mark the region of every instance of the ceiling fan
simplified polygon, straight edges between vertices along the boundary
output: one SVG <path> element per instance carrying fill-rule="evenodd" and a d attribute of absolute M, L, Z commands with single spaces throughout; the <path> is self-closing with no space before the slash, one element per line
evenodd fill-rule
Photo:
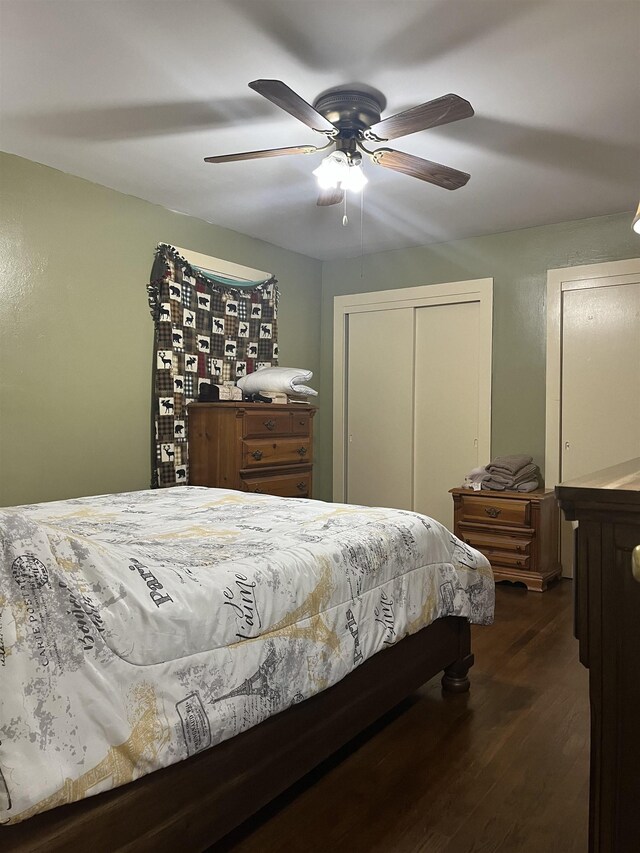
<path fill-rule="evenodd" d="M 328 139 L 322 146 L 303 145 L 207 157 L 204 162 L 220 163 L 293 154 L 311 154 L 334 147 L 334 153 L 327 159 L 349 167 L 358 167 L 362 159 L 362 152 L 366 153 L 374 163 L 450 190 L 464 186 L 470 178 L 469 174 L 410 154 L 383 147 L 372 150 L 364 146 L 364 142 L 382 142 L 472 116 L 475 112 L 469 102 L 455 94 L 448 94 L 384 119 L 380 115 L 386 104 L 385 96 L 377 90 L 362 84 L 334 87 L 320 94 L 311 105 L 280 80 L 259 79 L 249 83 L 249 87 L 317 132 Z M 343 183 L 321 189 L 317 205 L 330 205 L 342 202 L 344 195 Z"/>

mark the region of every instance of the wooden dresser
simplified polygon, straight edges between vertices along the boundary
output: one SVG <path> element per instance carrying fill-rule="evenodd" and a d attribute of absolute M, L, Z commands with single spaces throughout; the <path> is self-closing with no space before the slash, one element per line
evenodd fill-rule
<path fill-rule="evenodd" d="M 512 491 L 476 491 L 466 488 L 453 488 L 451 492 L 454 502 L 454 534 L 484 554 L 490 561 L 496 581 L 505 580 L 525 583 L 529 590 L 544 591 L 549 582 L 560 575 L 558 528 L 558 508 L 553 491 L 539 490 L 527 493 Z"/>
<path fill-rule="evenodd" d="M 189 484 L 242 490 L 288 497 L 312 497 L 313 419 L 316 409 L 312 406 L 226 402 L 222 403 L 192 403 L 188 409 L 189 437 Z"/>
<path fill-rule="evenodd" d="M 558 486 L 555 490 L 567 520 L 577 521 L 575 591 L 575 633 L 579 643 L 580 660 L 589 670 L 589 687 L 591 710 L 590 853 L 637 853 L 640 848 L 640 617 L 640 458 Z"/>

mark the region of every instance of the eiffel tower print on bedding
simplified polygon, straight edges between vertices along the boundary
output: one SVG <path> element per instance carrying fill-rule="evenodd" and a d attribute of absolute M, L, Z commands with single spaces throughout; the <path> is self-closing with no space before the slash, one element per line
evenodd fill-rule
<path fill-rule="evenodd" d="M 493 619 L 494 583 L 488 560 L 429 517 L 406 511 L 288 499 L 228 490 L 187 486 L 43 503 L 0 510 L 0 688 L 0 822 L 19 822 L 37 813 L 120 786 L 207 749 L 332 686 L 373 655 L 444 616 L 455 615 L 483 625 Z"/>

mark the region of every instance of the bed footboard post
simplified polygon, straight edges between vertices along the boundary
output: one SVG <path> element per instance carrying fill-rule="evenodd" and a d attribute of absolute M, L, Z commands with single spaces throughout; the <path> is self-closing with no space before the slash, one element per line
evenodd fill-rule
<path fill-rule="evenodd" d="M 474 657 L 471 651 L 470 625 L 466 619 L 458 618 L 459 636 L 459 656 L 455 661 L 445 668 L 441 683 L 444 691 L 454 693 L 463 693 L 470 690 L 470 681 L 467 674 L 474 661 Z"/>

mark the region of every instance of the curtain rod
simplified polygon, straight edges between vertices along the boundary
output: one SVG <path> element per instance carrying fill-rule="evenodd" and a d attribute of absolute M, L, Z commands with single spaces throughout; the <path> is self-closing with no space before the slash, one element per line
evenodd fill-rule
<path fill-rule="evenodd" d="M 264 280 L 275 277 L 273 273 L 251 268 L 222 259 L 209 256 L 187 249 L 175 246 L 171 243 L 166 242 L 165 245 L 171 246 L 191 264 L 212 273 L 216 273 L 239 280 L 251 281 Z"/>

